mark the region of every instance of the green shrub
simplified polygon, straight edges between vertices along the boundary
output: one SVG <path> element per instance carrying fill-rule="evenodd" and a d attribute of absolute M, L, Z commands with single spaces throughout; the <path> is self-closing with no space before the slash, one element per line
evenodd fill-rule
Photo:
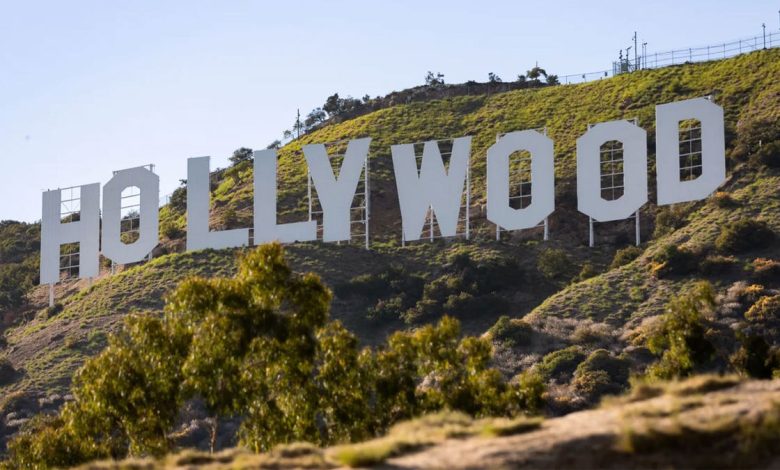
<path fill-rule="evenodd" d="M 564 250 L 560 249 L 544 249 L 539 255 L 537 261 L 537 269 L 547 278 L 553 280 L 558 280 L 565 277 L 571 273 L 572 267 L 572 262 Z"/>
<path fill-rule="evenodd" d="M 767 282 L 777 282 L 780 278 L 780 261 L 763 258 L 756 258 L 751 264 L 753 271 L 753 275 L 757 280 Z"/>
<path fill-rule="evenodd" d="M 721 275 L 735 268 L 738 264 L 738 260 L 732 256 L 712 255 L 707 255 L 699 264 L 698 271 L 707 275 Z"/>
<path fill-rule="evenodd" d="M 686 219 L 682 208 L 671 206 L 667 206 L 658 210 L 656 214 L 653 238 L 659 238 L 674 231 L 684 225 Z"/>
<path fill-rule="evenodd" d="M 769 143 L 763 144 L 753 156 L 752 159 L 757 162 L 771 168 L 780 168 L 780 140 Z"/>
<path fill-rule="evenodd" d="M 616 394 L 625 390 L 629 384 L 629 361 L 615 356 L 603 349 L 592 352 L 583 362 L 578 365 L 574 373 L 573 384 L 575 391 L 593 403 L 605 394 Z"/>
<path fill-rule="evenodd" d="M 592 277 L 597 276 L 598 272 L 591 262 L 585 262 L 576 278 L 579 281 L 583 281 Z"/>
<path fill-rule="evenodd" d="M 0 386 L 8 385 L 16 380 L 17 376 L 17 372 L 13 366 L 8 359 L 4 357 L 0 357 Z"/>
<path fill-rule="evenodd" d="M 617 250 L 610 266 L 610 269 L 614 269 L 627 264 L 636 259 L 641 255 L 643 251 L 640 247 L 634 246 L 629 246 L 624 248 Z"/>
<path fill-rule="evenodd" d="M 753 378 L 766 379 L 772 378 L 774 369 L 779 367 L 777 353 L 770 348 L 770 346 L 762 336 L 738 334 L 737 336 L 740 343 L 740 347 L 732 357 L 732 363 L 736 369 L 744 373 Z"/>
<path fill-rule="evenodd" d="M 685 248 L 678 248 L 678 246 L 669 244 L 663 247 L 653 258 L 655 264 L 652 269 L 653 273 L 659 277 L 664 277 L 672 275 L 684 275 L 695 271 L 698 267 L 698 256 L 691 251 Z"/>
<path fill-rule="evenodd" d="M 737 206 L 737 202 L 733 199 L 729 193 L 721 191 L 718 191 L 712 196 L 711 201 L 718 207 L 723 209 L 732 208 Z"/>
<path fill-rule="evenodd" d="M 762 296 L 751 306 L 745 314 L 745 318 L 750 322 L 759 323 L 771 322 L 780 320 L 780 295 L 776 295 L 772 296 Z"/>
<path fill-rule="evenodd" d="M 404 313 L 403 317 L 407 323 L 430 321 L 444 314 L 452 315 L 458 318 L 470 318 L 489 312 L 503 312 L 510 306 L 505 298 L 496 294 L 501 291 L 515 288 L 523 277 L 523 272 L 513 260 L 501 259 L 488 259 L 475 262 L 466 253 L 458 253 L 450 259 L 440 276 L 424 285 L 422 295 L 415 305 Z"/>
<path fill-rule="evenodd" d="M 525 321 L 517 319 L 512 320 L 505 315 L 500 317 L 496 323 L 488 331 L 493 341 L 511 347 L 515 347 L 528 344 L 532 339 L 534 332 L 533 327 Z"/>
<path fill-rule="evenodd" d="M 711 284 L 699 281 L 691 290 L 672 299 L 669 303 L 657 329 L 648 333 L 646 344 L 652 353 L 660 356 L 660 360 L 648 369 L 649 377 L 668 379 L 686 376 L 708 365 L 715 353 L 715 348 L 706 337 L 705 314 L 712 311 L 715 305 L 714 294 Z"/>
<path fill-rule="evenodd" d="M 579 346 L 572 346 L 549 353 L 543 357 L 536 367 L 537 371 L 546 379 L 553 379 L 560 382 L 565 381 L 573 374 L 579 364 L 586 359 L 586 355 Z"/>
<path fill-rule="evenodd" d="M 532 370 L 527 370 L 515 376 L 512 381 L 513 386 L 510 390 L 510 400 L 518 409 L 533 413 L 541 412 L 545 402 L 545 394 L 546 390 L 544 378 L 539 374 Z"/>
<path fill-rule="evenodd" d="M 725 253 L 738 253 L 756 249 L 764 248 L 770 245 L 775 238 L 775 234 L 765 222 L 751 219 L 744 219 L 731 223 L 723 227 L 720 234 L 715 241 L 715 246 L 718 251 Z"/>
<path fill-rule="evenodd" d="M 608 373 L 611 381 L 621 386 L 628 384 L 629 374 L 629 361 L 620 357 L 617 357 L 605 349 L 599 349 L 594 351 L 583 361 L 577 367 L 575 374 L 581 373 L 589 371 L 602 370 Z"/>

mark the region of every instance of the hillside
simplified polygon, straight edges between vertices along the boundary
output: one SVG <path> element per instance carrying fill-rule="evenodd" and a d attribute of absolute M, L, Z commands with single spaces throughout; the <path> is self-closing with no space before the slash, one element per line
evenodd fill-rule
<path fill-rule="evenodd" d="M 389 469 L 422 468 L 639 468 L 776 468 L 777 460 L 772 455 L 772 446 L 777 438 L 780 389 L 779 381 L 739 383 L 731 378 L 706 377 L 655 387 L 638 388 L 630 395 L 610 400 L 598 408 L 544 421 L 511 422 L 496 420 L 473 421 L 462 414 L 440 414 L 397 425 L 388 437 L 355 445 L 321 449 L 305 444 L 286 445 L 259 456 L 236 448 L 214 455 L 192 452 L 172 455 L 163 460 L 139 459 L 120 462 L 99 462 L 81 467 L 87 469 L 142 468 L 290 468 L 342 468 L 346 465 Z"/>
<path fill-rule="evenodd" d="M 776 298 L 780 284 L 780 244 L 775 240 L 734 248 L 716 243 L 731 222 L 758 220 L 780 235 L 780 83 L 780 50 L 774 48 L 720 61 L 642 71 L 596 82 L 397 105 L 313 131 L 280 149 L 280 220 L 302 220 L 306 213 L 306 173 L 300 149 L 303 144 L 371 136 L 372 240 L 370 252 L 360 246 L 311 243 L 289 246 L 288 254 L 295 270 L 317 272 L 336 293 L 332 313 L 369 345 L 381 341 L 391 331 L 430 322 L 447 313 L 461 319 L 468 334 L 487 333 L 494 342 L 497 363 L 508 376 L 535 365 L 549 368 L 550 413 L 556 414 L 586 407 L 602 394 L 575 380 L 575 371 L 606 360 L 618 370 L 603 389 L 615 391 L 627 387 L 628 372 L 641 372 L 655 357 L 642 345 L 647 328 L 673 295 L 683 292 L 701 278 L 712 282 L 719 297 L 717 310 L 709 320 L 708 333 L 720 349 L 709 370 L 725 370 L 738 346 L 735 333 L 751 327 L 775 347 L 780 337 L 773 321 L 749 323 L 744 314 L 762 298 Z M 31 289 L 26 303 L 0 307 L 7 324 L 3 353 L 14 370 L 9 381 L 0 382 L 0 437 L 5 441 L 36 411 L 55 409 L 67 399 L 71 375 L 88 357 L 97 353 L 129 312 L 161 310 L 165 294 L 188 275 L 231 275 L 238 249 L 182 253 L 185 219 L 180 190 L 175 201 L 161 209 L 162 244 L 152 262 L 123 268 L 119 274 L 99 278 L 90 286 L 84 281 L 62 283 L 57 289 L 58 307 L 47 309 L 45 288 Z M 473 135 L 471 162 L 474 240 L 423 241 L 400 247 L 400 220 L 389 152 L 391 144 Z M 599 224 L 596 248 L 587 248 L 587 217 L 576 211 L 574 140 L 586 130 L 588 123 L 636 117 L 649 134 L 650 202 L 642 210 L 642 247 L 628 250 L 634 222 Z M 708 94 L 725 109 L 729 179 L 721 193 L 707 201 L 660 209 L 654 206 L 654 105 Z M 556 147 L 556 210 L 550 220 L 551 241 L 543 242 L 537 229 L 510 235 L 498 243 L 480 208 L 484 202 L 485 152 L 498 133 L 545 126 Z M 248 161 L 214 173 L 212 226 L 226 228 L 251 226 L 252 168 Z M 36 246 L 32 243 L 7 263 L 34 263 Z M 669 257 L 670 245 L 683 250 L 682 257 Z M 618 249 L 624 262 L 612 264 Z M 22 233 L 13 239 L 35 239 Z"/>

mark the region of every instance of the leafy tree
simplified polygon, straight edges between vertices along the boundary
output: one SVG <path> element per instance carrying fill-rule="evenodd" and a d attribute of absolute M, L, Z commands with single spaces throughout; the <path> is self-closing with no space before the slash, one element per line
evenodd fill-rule
<path fill-rule="evenodd" d="M 546 70 L 537 66 L 536 66 L 526 72 L 526 75 L 529 80 L 533 82 L 539 83 L 540 79 L 543 75 L 546 79 L 548 76 Z"/>
<path fill-rule="evenodd" d="M 343 98 L 339 97 L 338 93 L 334 93 L 334 95 L 329 96 L 322 108 L 329 116 L 342 117 L 351 113 L 358 111 L 364 107 L 364 103 L 360 100 L 349 97 Z"/>
<path fill-rule="evenodd" d="M 438 73 L 434 74 L 432 71 L 428 71 L 425 77 L 425 85 L 433 87 L 444 85 L 444 74 Z"/>
<path fill-rule="evenodd" d="M 493 84 L 502 82 L 502 79 L 496 74 L 492 72 L 491 71 L 488 75 L 488 79 L 489 83 Z"/>
<path fill-rule="evenodd" d="M 304 126 L 306 127 L 307 131 L 318 124 L 322 123 L 327 119 L 327 115 L 325 111 L 321 108 L 314 108 L 307 116 L 304 122 Z"/>
<path fill-rule="evenodd" d="M 686 376 L 703 367 L 714 357 L 715 349 L 711 342 L 707 339 L 705 325 L 705 314 L 711 312 L 715 305 L 714 293 L 711 285 L 705 281 L 700 281 L 688 292 L 674 298 L 668 304 L 659 328 L 649 334 L 647 338 L 647 345 L 651 352 L 660 356 L 660 360 L 649 368 L 648 372 L 651 377 L 666 379 Z"/>
<path fill-rule="evenodd" d="M 253 151 L 249 148 L 241 147 L 233 152 L 232 156 L 228 160 L 234 165 L 238 164 L 245 161 L 251 161 L 253 157 Z"/>
<path fill-rule="evenodd" d="M 315 274 L 295 275 L 287 264 L 280 244 L 264 245 L 242 257 L 235 278 L 192 278 L 182 282 L 167 300 L 163 319 L 149 314 L 129 316 L 123 330 L 110 338 L 108 348 L 87 362 L 74 379 L 74 401 L 67 403 L 56 418 L 35 420 L 10 445 L 10 467 L 70 466 L 96 458 L 120 458 L 130 455 L 160 455 L 173 447 L 169 439 L 182 405 L 195 397 L 204 401 L 211 416 L 212 451 L 220 418 L 241 416 L 240 443 L 259 452 L 280 443 L 304 440 L 322 445 L 363 439 L 381 433 L 397 420 L 445 408 L 478 415 L 510 415 L 540 407 L 544 383 L 528 375 L 507 383 L 491 364 L 491 343 L 485 338 L 461 337 L 459 321 L 445 316 L 439 323 L 408 332 L 397 332 L 378 350 L 360 349 L 356 337 L 337 322 L 328 321 L 331 294 Z"/>
<path fill-rule="evenodd" d="M 284 260 L 281 245 L 265 245 L 242 259 L 237 276 L 232 279 L 190 279 L 180 285 L 169 300 L 166 310 L 185 335 L 192 331 L 188 354 L 183 364 L 184 384 L 190 392 L 203 398 L 211 411 L 215 423 L 219 416 L 234 416 L 256 403 L 270 400 L 269 393 L 292 393 L 304 401 L 312 399 L 300 389 L 308 379 L 317 344 L 315 333 L 327 320 L 330 294 L 317 277 L 311 274 L 300 276 L 294 275 Z M 291 388 L 279 391 L 278 383 L 273 388 L 274 377 L 257 377 L 257 370 L 270 370 L 287 363 L 293 364 L 286 372 Z M 270 421 L 286 423 L 303 411 L 300 407 L 287 408 L 280 405 L 276 410 L 277 416 L 264 416 Z M 212 444 L 215 439 L 216 425 L 212 430 Z M 292 438 L 279 429 L 279 436 Z"/>
<path fill-rule="evenodd" d="M 561 84 L 560 83 L 557 75 L 551 74 L 546 76 L 546 83 L 552 86 Z"/>
<path fill-rule="evenodd" d="M 282 142 L 279 140 L 277 139 L 273 141 L 266 146 L 266 149 L 278 149 L 282 146 Z"/>
<path fill-rule="evenodd" d="M 341 111 L 342 101 L 337 93 L 335 93 L 327 98 L 325 103 L 321 108 L 330 115 L 338 115 Z"/>

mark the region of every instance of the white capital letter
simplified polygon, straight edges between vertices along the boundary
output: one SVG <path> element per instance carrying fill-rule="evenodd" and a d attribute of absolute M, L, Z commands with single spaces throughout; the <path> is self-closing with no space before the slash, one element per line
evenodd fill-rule
<path fill-rule="evenodd" d="M 80 278 L 96 277 L 99 273 L 100 183 L 80 186 L 79 207 L 79 221 L 62 223 L 61 216 L 61 190 L 47 191 L 43 193 L 42 204 L 40 276 L 40 284 L 56 284 L 59 280 L 60 258 L 60 245 L 68 243 L 79 243 L 78 265 Z"/>
<path fill-rule="evenodd" d="M 391 150 L 402 218 L 402 225 L 405 241 L 419 240 L 425 221 L 425 216 L 429 207 L 434 211 L 442 236 L 456 236 L 466 173 L 469 162 L 471 137 L 454 138 L 448 171 L 446 170 L 436 141 L 429 141 L 424 144 L 423 156 L 421 168 L 418 172 L 413 144 L 391 145 Z"/>
<path fill-rule="evenodd" d="M 578 210 L 600 222 L 626 219 L 637 211 L 647 200 L 647 154 L 646 131 L 624 120 L 596 124 L 577 140 L 577 186 Z M 605 143 L 613 140 L 621 142 L 623 146 L 623 196 L 613 200 L 605 200 L 601 194 L 601 146 Z"/>
<path fill-rule="evenodd" d="M 339 172 L 339 177 L 335 176 L 324 144 L 304 145 L 303 150 L 316 190 L 323 209 L 323 241 L 331 241 L 350 240 L 351 236 L 350 213 L 351 206 L 369 148 L 371 138 L 364 138 L 349 141 Z"/>
<path fill-rule="evenodd" d="M 306 221 L 277 225 L 277 154 L 275 149 L 260 150 L 253 153 L 254 161 L 254 244 L 259 244 L 274 241 L 285 243 L 300 241 L 316 240 L 316 232 L 317 226 L 316 221 Z"/>
<path fill-rule="evenodd" d="M 116 172 L 109 182 L 103 187 L 103 225 L 102 248 L 104 256 L 119 264 L 126 264 L 143 260 L 158 244 L 159 232 L 159 177 L 151 171 L 143 167 L 137 167 Z M 131 244 L 124 244 L 121 239 L 121 221 L 122 193 L 124 189 L 133 186 L 138 188 L 140 192 L 139 223 L 139 238 Z"/>
<path fill-rule="evenodd" d="M 221 249 L 248 245 L 249 232 L 247 228 L 218 231 L 209 231 L 210 183 L 209 185 L 210 157 L 188 158 L 187 199 L 187 250 L 195 250 L 208 248 Z"/>
<path fill-rule="evenodd" d="M 517 230 L 536 226 L 554 210 L 554 166 L 553 141 L 544 135 L 534 130 L 526 130 L 506 134 L 487 150 L 487 219 L 506 230 Z M 531 204 L 524 208 L 516 210 L 510 206 L 509 195 L 509 158 L 511 154 L 526 149 L 531 155 Z"/>
<path fill-rule="evenodd" d="M 687 100 L 656 106 L 656 147 L 657 201 L 658 205 L 663 205 L 704 199 L 717 189 L 726 179 L 725 157 L 724 113 L 721 107 L 704 98 Z M 680 180 L 680 156 L 679 121 L 697 119 L 701 124 L 701 174 L 694 179 L 686 181 Z"/>

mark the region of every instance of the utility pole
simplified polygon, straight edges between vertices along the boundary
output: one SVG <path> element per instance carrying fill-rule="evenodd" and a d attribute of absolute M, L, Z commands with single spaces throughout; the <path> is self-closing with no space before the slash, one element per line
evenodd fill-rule
<path fill-rule="evenodd" d="M 638 56 L 637 37 L 637 33 L 635 30 L 633 37 L 634 47 L 635 57 L 634 66 L 634 70 L 638 70 Z"/>
<path fill-rule="evenodd" d="M 762 23 L 763 35 L 763 48 L 766 49 L 766 27 L 765 23 Z"/>
<path fill-rule="evenodd" d="M 295 125 L 297 132 L 297 137 L 299 140 L 300 136 L 301 125 L 300 118 L 300 111 L 301 110 L 297 109 L 297 113 Z"/>
<path fill-rule="evenodd" d="M 632 48 L 632 46 L 629 46 L 626 50 L 626 56 L 625 60 L 626 66 L 626 70 L 627 72 L 631 72 L 630 51 Z"/>
<path fill-rule="evenodd" d="M 643 41 L 642 48 L 641 64 L 643 69 L 647 67 L 647 63 L 646 59 L 647 55 L 646 54 L 647 49 L 646 47 L 648 43 Z"/>

